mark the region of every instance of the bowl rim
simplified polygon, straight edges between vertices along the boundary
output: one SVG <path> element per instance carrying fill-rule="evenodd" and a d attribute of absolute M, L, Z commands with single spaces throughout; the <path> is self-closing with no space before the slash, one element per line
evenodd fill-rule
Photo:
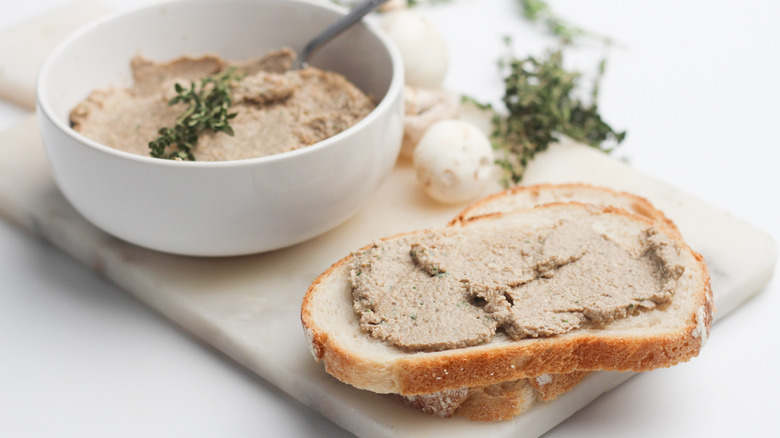
<path fill-rule="evenodd" d="M 379 40 L 388 52 L 393 70 L 390 83 L 384 96 L 372 111 L 356 123 L 345 130 L 311 145 L 290 151 L 264 156 L 233 160 L 207 161 L 184 161 L 163 159 L 122 151 L 92 140 L 75 131 L 56 114 L 45 95 L 46 87 L 44 80 L 50 73 L 51 65 L 58 56 L 74 42 L 98 27 L 132 13 L 144 10 L 155 9 L 173 4 L 198 2 L 203 3 L 214 3 L 207 0 L 165 0 L 148 4 L 142 4 L 120 10 L 99 18 L 77 30 L 63 40 L 48 54 L 39 71 L 35 87 L 35 98 L 40 114 L 53 124 L 57 129 L 74 140 L 99 152 L 151 166 L 167 166 L 183 168 L 219 168 L 248 166 L 290 160 L 301 155 L 310 154 L 334 144 L 356 132 L 386 111 L 393 103 L 392 96 L 399 95 L 403 92 L 404 82 L 404 71 L 402 57 L 396 46 L 384 32 L 376 25 L 367 20 L 363 20 L 358 24 L 363 26 Z M 304 6 L 330 10 L 342 15 L 349 11 L 343 6 L 310 0 L 284 0 L 291 3 L 298 3 Z M 247 3 L 259 5 L 263 3 L 253 0 L 229 0 L 219 3 L 222 8 L 227 3 Z"/>

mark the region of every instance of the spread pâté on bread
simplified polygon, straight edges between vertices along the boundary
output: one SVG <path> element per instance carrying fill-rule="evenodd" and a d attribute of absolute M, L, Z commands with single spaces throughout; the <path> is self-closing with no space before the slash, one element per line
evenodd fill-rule
<path fill-rule="evenodd" d="M 550 237 L 551 230 L 574 226 L 566 232 L 577 233 L 577 227 L 588 226 L 588 240 L 600 235 L 635 256 L 657 273 L 654 290 L 656 300 L 636 295 L 608 313 L 610 317 L 597 316 L 594 322 L 576 308 L 565 309 L 580 320 L 580 328 L 565 327 L 564 334 L 510 337 L 505 329 L 498 329 L 490 340 L 466 347 L 451 345 L 440 351 L 415 353 L 372 336 L 360 326 L 361 299 L 354 300 L 350 271 L 354 274 L 355 253 L 337 263 L 317 280 L 308 291 L 302 311 L 303 323 L 315 357 L 323 361 L 329 372 L 346 383 L 376 392 L 405 394 L 408 403 L 447 416 L 448 409 L 436 405 L 435 400 L 448 400 L 462 414 L 474 419 L 495 420 L 518 414 L 536 401 L 550 399 L 573 386 L 590 370 L 606 369 L 640 371 L 678 363 L 696 355 L 708 333 L 712 315 L 711 293 L 706 268 L 700 256 L 685 245 L 670 221 L 664 221 L 674 232 L 661 232 L 663 225 L 614 208 L 596 208 L 578 204 L 557 204 L 511 214 L 494 214 L 468 220 L 462 213 L 452 226 L 460 231 L 446 231 L 446 235 L 476 236 L 480 233 L 503 235 L 512 229 L 533 230 L 537 237 Z M 490 319 L 492 314 L 499 316 L 491 307 L 506 310 L 506 304 L 516 305 L 517 299 L 507 304 L 498 297 L 498 305 L 469 305 Z M 424 240 L 429 231 L 382 239 L 388 241 Z M 667 250 L 678 253 L 679 261 L 672 255 L 669 263 L 651 260 Z M 506 405 L 502 415 L 498 410 L 487 416 L 478 414 L 497 402 Z M 431 271 L 437 263 L 422 264 L 428 268 L 419 270 L 434 278 L 445 278 Z M 552 383 L 553 390 L 544 395 L 544 388 Z M 545 282 L 545 277 L 535 277 L 531 282 Z M 553 265 L 572 256 L 563 254 Z M 519 210 L 528 206 L 520 202 L 515 205 Z M 493 290 L 506 290 L 506 283 Z"/>
<path fill-rule="evenodd" d="M 562 219 L 548 225 L 529 229 L 512 227 L 497 233 L 493 227 L 448 228 L 417 233 L 377 242 L 353 256 L 350 276 L 355 310 L 360 314 L 361 328 L 375 337 L 407 350 L 426 351 L 456 348 L 487 343 L 500 328 L 514 340 L 567 333 L 582 327 L 600 327 L 613 321 L 669 302 L 677 289 L 677 280 L 685 270 L 678 248 L 672 239 L 650 227 L 637 236 L 638 244 L 627 246 L 596 231 L 591 224 Z"/>

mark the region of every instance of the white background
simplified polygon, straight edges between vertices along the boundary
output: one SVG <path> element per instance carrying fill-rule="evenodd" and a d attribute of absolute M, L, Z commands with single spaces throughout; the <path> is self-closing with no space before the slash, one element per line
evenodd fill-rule
<path fill-rule="evenodd" d="M 0 435 L 16 437 L 122 436 L 167 437 L 348 436 L 346 432 L 186 334 L 130 296 L 43 241 L 0 219 Z M 597 42 L 585 41 L 567 59 L 567 64 L 588 74 L 603 55 L 608 61 L 599 104 L 605 119 L 618 129 L 628 129 L 628 137 L 617 153 L 636 167 L 738 216 L 780 240 L 780 136 L 778 126 L 780 91 L 780 1 L 671 1 L 550 0 L 551 7 L 569 21 L 612 38 L 619 43 L 608 50 Z M 616 437 L 695 436 L 723 437 L 771 434 L 776 430 L 780 381 L 776 368 L 780 360 L 779 281 L 775 278 L 766 289 L 715 326 L 710 341 L 699 357 L 683 365 L 640 375 L 603 396 L 548 433 L 549 437 L 588 436 Z M 440 29 L 448 40 L 451 65 L 446 87 L 486 100 L 498 100 L 502 88 L 495 66 L 503 34 L 512 34 L 516 55 L 539 54 L 552 45 L 541 29 L 524 21 L 514 0 L 456 0 L 422 10 Z M 67 2 L 60 0 L 5 1 L 0 14 L 0 30 Z M 12 126 L 27 114 L 5 103 L 0 106 L 0 130 Z M 118 7 L 135 3 L 129 0 L 113 0 Z"/>

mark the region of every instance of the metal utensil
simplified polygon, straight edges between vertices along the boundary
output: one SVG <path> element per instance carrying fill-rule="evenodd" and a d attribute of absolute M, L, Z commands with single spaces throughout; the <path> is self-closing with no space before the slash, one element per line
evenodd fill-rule
<path fill-rule="evenodd" d="M 383 3 L 388 0 L 366 0 L 359 4 L 346 15 L 327 28 L 320 34 L 309 42 L 298 55 L 292 68 L 298 69 L 307 67 L 308 58 L 318 49 L 323 45 L 363 18 L 367 14 Z"/>

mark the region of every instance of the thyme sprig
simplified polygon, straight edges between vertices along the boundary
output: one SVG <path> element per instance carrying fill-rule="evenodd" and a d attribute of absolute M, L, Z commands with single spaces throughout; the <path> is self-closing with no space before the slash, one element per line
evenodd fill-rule
<path fill-rule="evenodd" d="M 611 39 L 594 33 L 573 25 L 560 17 L 553 11 L 545 0 L 519 0 L 522 8 L 523 16 L 532 23 L 542 23 L 547 29 L 549 33 L 559 38 L 562 44 L 569 44 L 574 42 L 578 38 L 584 36 L 591 37 L 602 41 L 607 44 L 612 44 Z"/>
<path fill-rule="evenodd" d="M 561 50 L 550 51 L 546 58 L 529 57 L 522 59 L 511 57 L 500 64 L 507 71 L 504 79 L 505 93 L 502 99 L 506 111 L 497 111 L 489 105 L 477 104 L 492 111 L 492 127 L 491 141 L 498 157 L 495 162 L 504 170 L 503 185 L 508 186 L 521 182 L 528 164 L 538 153 L 548 149 L 550 144 L 558 141 L 561 134 L 608 153 L 624 140 L 626 133 L 616 131 L 602 119 L 597 107 L 598 84 L 604 71 L 604 60 L 599 64 L 599 74 L 590 93 L 591 100 L 589 104 L 576 97 L 579 86 L 580 73 L 568 71 L 563 67 L 563 56 Z"/>
<path fill-rule="evenodd" d="M 202 79 L 198 83 L 193 81 L 188 89 L 177 82 L 175 86 L 176 95 L 167 103 L 172 106 L 182 102 L 189 105 L 177 119 L 173 127 L 163 127 L 158 131 L 159 137 L 149 143 L 150 155 L 157 158 L 194 161 L 195 157 L 192 150 L 196 144 L 201 133 L 207 130 L 215 132 L 223 132 L 232 136 L 234 132 L 229 122 L 237 113 L 230 113 L 229 109 L 233 103 L 230 93 L 230 83 L 240 80 L 241 76 L 234 68 L 229 68 L 219 73 Z"/>

